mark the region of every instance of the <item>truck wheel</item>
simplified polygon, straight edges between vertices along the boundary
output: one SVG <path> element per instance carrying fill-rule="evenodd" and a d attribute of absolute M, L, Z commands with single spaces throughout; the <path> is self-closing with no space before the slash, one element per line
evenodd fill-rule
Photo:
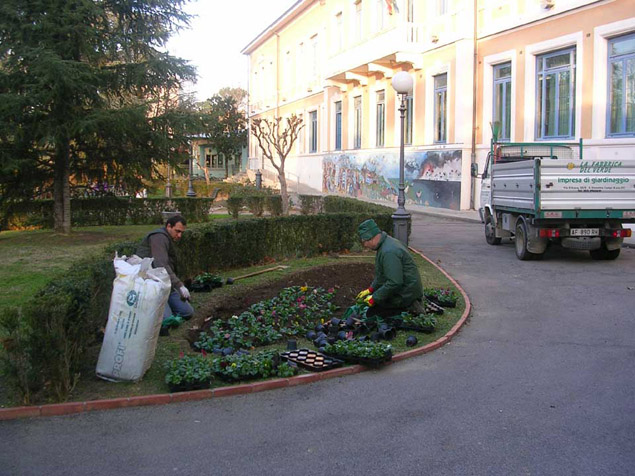
<path fill-rule="evenodd" d="M 527 241 L 528 243 L 526 224 L 520 219 L 516 225 L 515 238 L 515 249 L 517 258 L 524 261 L 536 259 L 539 255 L 530 252 L 527 248 Z"/>
<path fill-rule="evenodd" d="M 619 248 L 612 250 L 608 250 L 605 246 L 605 244 L 601 244 L 603 245 L 598 249 L 589 251 L 592 259 L 597 260 L 615 260 L 619 256 L 621 249 Z"/>
<path fill-rule="evenodd" d="M 501 242 L 501 238 L 495 236 L 495 226 L 493 222 L 493 219 L 491 215 L 487 214 L 485 218 L 485 237 L 488 244 L 493 245 L 499 245 Z"/>

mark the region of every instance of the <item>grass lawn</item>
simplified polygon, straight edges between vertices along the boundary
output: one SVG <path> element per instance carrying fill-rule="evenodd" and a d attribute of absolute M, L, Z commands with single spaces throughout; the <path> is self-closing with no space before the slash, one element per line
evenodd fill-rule
<path fill-rule="evenodd" d="M 0 310 L 13 305 L 22 305 L 50 280 L 51 276 L 67 269 L 78 259 L 100 251 L 109 244 L 121 241 L 132 241 L 141 239 L 145 233 L 157 227 L 156 225 L 132 225 L 128 226 L 88 227 L 74 228 L 70 236 L 57 234 L 50 230 L 14 231 L 3 231 L 0 235 L 0 261 L 3 265 L 0 269 L 0 281 L 3 285 L 0 289 Z"/>
<path fill-rule="evenodd" d="M 42 230 L 14 232 L 10 231 L 0 233 L 0 260 L 4 265 L 0 270 L 0 281 L 4 284 L 0 290 L 0 310 L 8 306 L 22 304 L 35 294 L 54 274 L 70 267 L 75 260 L 99 251 L 105 246 L 114 242 L 139 240 L 147 231 L 154 229 L 156 225 L 75 228 L 69 237 Z M 96 378 L 94 372 L 100 346 L 95 346 L 87 357 L 80 381 L 70 397 L 70 401 L 78 401 L 169 392 L 164 380 L 165 376 L 164 363 L 179 356 L 179 352 L 193 353 L 185 337 L 189 327 L 187 323 L 179 328 L 171 331 L 170 336 L 159 338 L 154 363 L 141 382 L 135 383 L 111 383 Z M 259 286 L 306 268 L 327 264 L 360 261 L 372 263 L 375 253 L 367 253 L 360 257 L 339 258 L 326 256 L 281 261 L 274 263 L 288 265 L 288 269 L 260 275 L 242 280 L 234 286 L 224 286 L 209 293 L 192 294 L 194 308 L 204 307 L 206 301 L 216 299 L 222 296 L 240 296 L 249 291 L 250 286 Z M 405 342 L 408 335 L 416 334 L 420 346 L 435 340 L 447 332 L 461 316 L 466 305 L 461 297 L 455 309 L 447 309 L 444 315 L 438 317 L 439 326 L 437 331 L 431 335 L 401 331 L 391 343 L 395 354 L 407 349 Z M 449 280 L 431 264 L 418 256 L 414 256 L 420 270 L 424 287 L 453 287 Z M 239 276 L 273 266 L 267 265 L 228 271 L 222 277 Z M 0 381 L 0 406 L 9 406 L 21 404 L 4 393 Z M 312 343 L 298 338 L 298 347 L 313 347 Z M 283 350 L 285 346 L 283 342 L 269 347 Z M 216 380 L 212 386 L 226 386 L 224 382 Z"/>

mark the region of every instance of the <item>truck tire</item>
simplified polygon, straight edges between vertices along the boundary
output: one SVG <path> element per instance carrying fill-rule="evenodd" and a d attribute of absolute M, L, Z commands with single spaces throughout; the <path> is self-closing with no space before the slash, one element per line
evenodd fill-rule
<path fill-rule="evenodd" d="M 493 245 L 499 245 L 501 242 L 501 238 L 495 236 L 495 227 L 492 216 L 490 214 L 486 214 L 485 221 L 485 228 L 484 226 L 485 233 L 485 237 L 488 244 Z"/>
<path fill-rule="evenodd" d="M 619 248 L 612 250 L 607 249 L 604 243 L 599 249 L 589 251 L 592 259 L 597 260 L 615 260 L 619 256 L 621 249 Z"/>
<path fill-rule="evenodd" d="M 538 255 L 529 251 L 527 248 L 527 242 L 528 242 L 526 225 L 522 219 L 519 219 L 516 225 L 515 240 L 515 247 L 516 255 L 519 260 L 525 261 L 537 259 L 541 259 L 542 255 Z"/>

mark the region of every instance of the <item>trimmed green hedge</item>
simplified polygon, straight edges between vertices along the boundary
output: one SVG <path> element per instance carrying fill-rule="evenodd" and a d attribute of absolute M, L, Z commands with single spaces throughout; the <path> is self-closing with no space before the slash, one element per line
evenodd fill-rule
<path fill-rule="evenodd" d="M 160 224 L 164 222 L 161 212 L 178 210 L 187 218 L 188 222 L 203 222 L 207 220 L 214 200 L 209 198 L 181 198 L 165 199 L 149 198 L 143 199 L 124 197 L 107 196 L 97 198 L 71 199 L 71 220 L 74 226 L 97 226 L 135 224 Z M 36 200 L 27 202 L 10 202 L 3 205 L 2 210 L 2 229 L 19 229 L 32 227 L 43 228 L 53 228 L 53 200 Z"/>
<path fill-rule="evenodd" d="M 80 261 L 69 270 L 57 276 L 29 302 L 21 308 L 9 308 L 0 315 L 0 333 L 5 351 L 0 353 L 6 379 L 20 394 L 25 403 L 50 400 L 59 401 L 66 399 L 74 386 L 84 363 L 87 349 L 98 343 L 96 337 L 106 321 L 114 276 L 112 260 L 116 251 L 129 256 L 134 253 L 137 243 L 120 243 L 110 247 L 98 256 Z M 359 222 L 373 217 L 382 229 L 390 232 L 392 228 L 391 209 L 363 203 L 363 212 L 357 212 L 232 220 L 221 220 L 189 227 L 177 245 L 180 277 L 187 280 L 202 272 L 244 266 L 261 262 L 267 257 L 277 258 L 307 256 L 351 248 L 358 240 L 356 230 Z M 336 209 L 355 208 L 348 200 L 335 197 L 327 202 Z"/>

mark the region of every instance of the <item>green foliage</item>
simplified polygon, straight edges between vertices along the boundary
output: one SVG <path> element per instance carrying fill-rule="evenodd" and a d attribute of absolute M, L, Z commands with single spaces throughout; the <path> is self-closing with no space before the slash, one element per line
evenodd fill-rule
<path fill-rule="evenodd" d="M 433 301 L 442 306 L 455 306 L 458 299 L 458 294 L 453 290 L 449 288 L 424 288 L 424 296 L 428 299 Z"/>
<path fill-rule="evenodd" d="M 105 196 L 98 198 L 72 199 L 72 220 L 75 226 L 98 226 L 136 224 L 163 224 L 162 211 L 179 211 L 188 221 L 193 223 L 206 221 L 214 200 L 208 198 L 140 199 L 128 197 Z M 36 200 L 34 201 L 11 201 L 4 204 L 3 209 L 4 222 L 2 224 L 2 229 L 19 229 L 35 227 L 48 228 L 53 227 L 53 200 Z"/>
<path fill-rule="evenodd" d="M 95 181 L 137 188 L 141 183 L 141 177 L 151 176 L 158 163 L 171 163 L 177 167 L 187 155 L 188 136 L 200 126 L 199 117 L 185 98 L 176 99 L 171 93 L 178 90 L 183 82 L 195 79 L 195 69 L 183 60 L 166 54 L 164 48 L 171 34 L 188 24 L 189 16 L 181 10 L 185 0 L 147 0 L 135 2 L 76 2 L 11 0 L 2 2 L 0 13 L 0 98 L 0 189 L 4 197 L 30 198 L 36 194 L 52 191 L 56 205 L 56 229 L 70 232 L 70 178 L 87 183 Z"/>
<path fill-rule="evenodd" d="M 247 121 L 244 112 L 240 110 L 237 100 L 231 95 L 222 96 L 217 94 L 207 100 L 202 107 L 204 125 L 203 130 L 204 134 L 209 140 L 219 154 L 223 154 L 226 158 L 240 154 L 242 148 L 247 145 Z M 226 177 L 228 173 L 228 160 L 225 159 Z"/>
<path fill-rule="evenodd" d="M 307 195 L 300 195 L 300 205 L 301 213 L 305 215 L 312 214 L 320 213 L 323 211 L 324 197 L 319 196 Z M 338 211 L 344 211 L 343 209 Z"/>
<path fill-rule="evenodd" d="M 192 281 L 192 290 L 197 291 L 209 291 L 215 288 L 222 287 L 223 283 L 223 280 L 221 276 L 209 272 L 205 272 L 196 276 Z"/>
<path fill-rule="evenodd" d="M 252 195 L 245 197 L 246 206 L 253 215 L 257 217 L 261 217 L 264 211 L 265 206 L 265 197 L 263 196 Z"/>
<path fill-rule="evenodd" d="M 266 257 L 278 258 L 304 256 L 311 256 L 324 252 L 336 252 L 350 249 L 358 242 L 357 227 L 362 220 L 373 217 L 381 229 L 392 230 L 392 221 L 391 214 L 377 214 L 337 213 L 339 214 L 301 215 L 261 218 L 246 218 L 235 221 L 217 221 L 190 227 L 179 243 L 180 268 L 184 277 L 191 277 L 203 271 L 239 267 L 260 262 Z"/>
<path fill-rule="evenodd" d="M 263 351 L 256 354 L 236 354 L 212 359 L 212 367 L 216 375 L 225 380 L 230 381 L 248 380 L 258 378 L 266 378 L 274 376 L 287 377 L 294 375 L 297 370 L 284 363 L 280 363 L 278 355 L 276 351 Z"/>
<path fill-rule="evenodd" d="M 305 286 L 292 286 L 284 289 L 274 298 L 253 304 L 249 309 L 238 316 L 233 316 L 225 321 L 221 319 L 213 320 L 207 332 L 201 332 L 198 341 L 193 344 L 195 348 L 210 352 L 228 348 L 237 349 L 268 345 L 281 339 L 283 335 L 290 336 L 301 334 L 312 327 L 316 321 L 328 319 L 337 310 L 336 306 L 332 303 L 335 293 L 334 289 L 325 290 L 321 288 L 313 288 Z"/>
<path fill-rule="evenodd" d="M 344 212 L 368 214 L 379 213 L 394 213 L 393 209 L 389 207 L 360 201 L 351 198 L 334 196 L 323 196 L 323 209 L 324 213 L 333 213 Z"/>
<path fill-rule="evenodd" d="M 244 205 L 244 197 L 237 195 L 232 195 L 227 199 L 226 204 L 227 209 L 230 215 L 234 218 L 238 218 L 239 214 L 242 209 Z"/>
<path fill-rule="evenodd" d="M 279 195 L 270 195 L 265 198 L 265 209 L 273 216 L 277 217 L 282 215 L 282 197 Z"/>
<path fill-rule="evenodd" d="M 408 312 L 402 312 L 399 318 L 399 326 L 402 327 L 419 330 L 428 333 L 434 332 L 438 325 L 438 321 L 434 316 L 426 314 L 420 314 L 414 315 Z"/>
<path fill-rule="evenodd" d="M 30 301 L 20 309 L 10 309 L 0 317 L 0 335 L 5 336 L 3 361 L 4 371 L 25 402 L 36 400 L 65 400 L 75 384 L 88 348 L 95 343 L 96 335 L 106 322 L 114 276 L 112 260 L 114 253 L 132 255 L 138 243 L 125 242 L 109 247 L 105 254 L 81 260 L 67 272 L 56 277 Z M 260 262 L 266 257 L 307 256 L 350 248 L 358 239 L 356 231 L 357 225 L 366 218 L 372 217 L 382 229 L 392 230 L 391 214 L 375 210 L 372 214 L 347 213 L 248 219 L 206 223 L 189 227 L 177 245 L 181 278 L 188 278 L 209 270 L 244 266 Z"/>
<path fill-rule="evenodd" d="M 64 400 L 76 384 L 86 349 L 94 343 L 98 331 L 106 322 L 114 271 L 111 260 L 90 258 L 79 262 L 70 270 L 57 276 L 30 301 L 19 310 L 7 309 L 0 320 L 0 334 L 9 336 L 13 344 L 5 346 L 4 365 L 5 373 L 12 377 L 12 384 L 20 391 L 25 402 L 30 402 L 34 392 L 43 392 L 42 398 L 52 398 L 57 401 Z"/>
<path fill-rule="evenodd" d="M 324 349 L 325 353 L 345 357 L 353 357 L 365 359 L 383 359 L 391 355 L 392 349 L 390 345 L 378 342 L 353 340 L 341 340 L 331 344 L 327 344 Z"/>
<path fill-rule="evenodd" d="M 172 391 L 180 391 L 191 390 L 209 387 L 211 381 L 213 377 L 212 363 L 212 359 L 204 355 L 185 356 L 181 355 L 178 359 L 174 359 L 165 363 L 165 368 L 166 372 L 165 381 Z"/>

